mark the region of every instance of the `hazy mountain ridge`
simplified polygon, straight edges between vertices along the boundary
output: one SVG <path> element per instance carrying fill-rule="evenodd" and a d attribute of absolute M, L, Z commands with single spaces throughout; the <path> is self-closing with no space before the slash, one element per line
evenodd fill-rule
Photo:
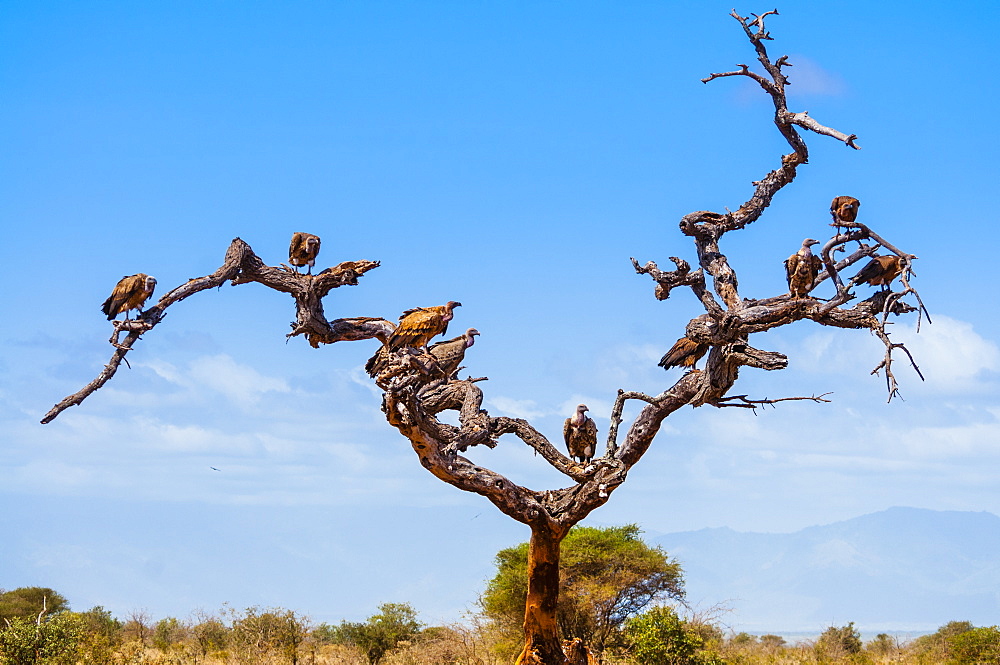
<path fill-rule="evenodd" d="M 651 539 L 681 561 L 686 573 L 689 600 L 702 606 L 725 602 L 735 610 L 729 620 L 738 630 L 785 631 L 810 630 L 850 621 L 867 630 L 932 630 L 950 620 L 969 620 L 980 625 L 994 625 L 1000 615 L 1000 517 L 984 512 L 936 511 L 912 508 L 891 509 L 828 525 L 809 527 L 790 534 L 741 533 L 724 527 L 661 535 Z"/>

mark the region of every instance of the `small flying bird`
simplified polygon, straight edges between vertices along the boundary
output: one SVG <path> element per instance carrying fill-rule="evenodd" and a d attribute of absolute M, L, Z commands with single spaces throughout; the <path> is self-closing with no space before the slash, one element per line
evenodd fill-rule
<path fill-rule="evenodd" d="M 563 431 L 564 439 L 571 458 L 584 464 L 589 463 L 594 456 L 597 446 L 597 428 L 593 419 L 584 414 L 590 409 L 584 404 L 579 404 L 573 416 L 565 420 Z"/>
<path fill-rule="evenodd" d="M 696 363 L 708 350 L 710 345 L 696 342 L 686 337 L 682 337 L 676 341 L 670 349 L 661 359 L 657 364 L 667 370 L 673 367 L 694 367 Z"/>
<path fill-rule="evenodd" d="M 852 281 L 856 283 L 866 283 L 873 286 L 882 286 L 883 290 L 890 289 L 890 284 L 900 273 L 902 269 L 902 262 L 899 256 L 892 255 L 876 256 L 858 272 Z"/>
<path fill-rule="evenodd" d="M 155 278 L 142 273 L 123 277 L 116 285 L 111 294 L 103 304 L 101 309 L 107 316 L 107 320 L 114 320 L 119 313 L 125 312 L 125 319 L 128 320 L 128 310 L 134 309 L 139 310 L 152 294 L 157 282 Z"/>
<path fill-rule="evenodd" d="M 838 233 L 840 232 L 841 223 L 847 223 L 856 221 L 860 204 L 859 200 L 853 197 L 847 196 L 837 196 L 831 201 L 830 211 L 833 218 L 833 225 L 837 227 Z"/>
<path fill-rule="evenodd" d="M 790 294 L 794 297 L 805 297 L 811 288 L 822 265 L 822 260 L 813 254 L 810 247 L 819 243 L 816 239 L 806 238 L 797 252 L 789 257 L 784 263 Z"/>
<path fill-rule="evenodd" d="M 311 274 L 311 269 L 314 265 L 319 251 L 321 242 L 319 237 L 312 234 L 301 232 L 295 232 L 292 237 L 289 249 L 289 263 L 295 267 L 308 266 L 306 274 Z"/>
<path fill-rule="evenodd" d="M 480 335 L 479 331 L 474 328 L 468 328 L 464 334 L 449 340 L 436 343 L 429 347 L 429 352 L 434 358 L 444 377 L 450 379 L 454 377 L 464 359 L 466 350 L 474 344 L 474 337 Z"/>

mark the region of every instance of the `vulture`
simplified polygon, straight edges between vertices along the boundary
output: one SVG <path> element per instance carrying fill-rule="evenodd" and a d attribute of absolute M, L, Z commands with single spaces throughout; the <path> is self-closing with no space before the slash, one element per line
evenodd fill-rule
<path fill-rule="evenodd" d="M 802 246 L 797 252 L 789 257 L 784 263 L 786 271 L 786 277 L 791 295 L 795 297 L 805 297 L 811 288 L 822 265 L 822 260 L 813 254 L 810 247 L 820 241 L 808 238 L 803 241 Z"/>
<path fill-rule="evenodd" d="M 439 334 L 444 334 L 447 330 L 448 323 L 453 317 L 453 308 L 461 306 L 461 302 L 449 301 L 446 305 L 430 307 L 420 307 L 407 310 L 401 314 L 398 325 L 393 333 L 388 339 L 386 345 L 391 352 L 404 347 L 423 347 L 426 351 L 426 346 L 430 339 Z"/>
<path fill-rule="evenodd" d="M 667 370 L 673 367 L 693 367 L 696 363 L 708 350 L 710 345 L 696 342 L 686 337 L 682 337 L 674 343 L 670 349 L 661 359 L 658 365 Z"/>
<path fill-rule="evenodd" d="M 433 336 L 446 333 L 448 323 L 453 317 L 453 307 L 461 306 L 461 302 L 449 301 L 446 305 L 423 308 L 415 308 L 404 311 L 395 330 L 382 347 L 366 362 L 365 369 L 369 375 L 374 377 L 382 371 L 390 353 L 405 347 L 420 347 L 427 351 L 426 345 Z M 456 369 L 461 361 L 460 357 L 455 365 Z M 468 346 L 472 346 L 471 337 Z M 464 348 L 461 353 L 464 357 Z M 474 334 L 480 334 L 476 330 Z M 459 339 L 465 340 L 464 336 Z"/>
<path fill-rule="evenodd" d="M 289 263 L 295 267 L 308 266 L 306 274 L 311 274 L 311 268 L 315 265 L 315 261 L 320 248 L 320 238 L 312 234 L 301 232 L 295 232 L 292 237 L 289 249 Z"/>
<path fill-rule="evenodd" d="M 464 334 L 449 340 L 436 343 L 429 347 L 429 352 L 434 358 L 444 377 L 450 379 L 457 373 L 465 355 L 466 349 L 474 345 L 474 337 L 481 334 L 474 328 L 468 328 Z"/>
<path fill-rule="evenodd" d="M 113 320 L 120 313 L 125 312 L 125 318 L 128 319 L 128 310 L 132 309 L 141 310 L 142 306 L 152 294 L 157 283 L 155 277 L 141 273 L 123 277 L 116 285 L 111 294 L 102 305 L 102 310 L 109 320 Z"/>
<path fill-rule="evenodd" d="M 866 283 L 873 286 L 881 286 L 888 289 L 892 280 L 899 275 L 902 269 L 902 262 L 899 256 L 893 255 L 875 257 L 859 271 L 853 279 L 853 283 Z"/>
<path fill-rule="evenodd" d="M 830 211 L 834 221 L 833 225 L 839 228 L 843 222 L 854 222 L 857 217 L 860 204 L 859 200 L 853 197 L 847 196 L 837 196 L 831 201 Z"/>
<path fill-rule="evenodd" d="M 589 410 L 584 403 L 577 406 L 575 414 L 565 420 L 563 433 L 569 454 L 574 460 L 584 464 L 588 463 L 594 456 L 597 445 L 597 428 L 593 419 L 584 414 Z"/>

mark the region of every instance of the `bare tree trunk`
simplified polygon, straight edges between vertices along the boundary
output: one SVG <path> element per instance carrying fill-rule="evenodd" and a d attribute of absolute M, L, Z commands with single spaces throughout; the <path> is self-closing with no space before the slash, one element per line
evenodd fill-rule
<path fill-rule="evenodd" d="M 565 658 L 562 650 L 557 620 L 559 581 L 560 546 L 569 529 L 549 521 L 531 524 L 532 529 L 529 547 L 528 570 L 528 584 L 524 626 L 525 646 L 515 665 L 550 665 L 564 662 Z"/>

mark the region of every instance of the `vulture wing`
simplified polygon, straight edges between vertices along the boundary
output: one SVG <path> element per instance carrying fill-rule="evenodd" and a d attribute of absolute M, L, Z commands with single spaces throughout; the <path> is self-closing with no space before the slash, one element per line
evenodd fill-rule
<path fill-rule="evenodd" d="M 679 366 L 692 367 L 708 351 L 709 345 L 698 343 L 686 337 L 682 337 L 674 343 L 674 344 L 661 359 L 658 365 L 666 369 Z"/>
<path fill-rule="evenodd" d="M 370 376 L 374 377 L 382 371 L 389 357 L 389 352 L 385 346 L 381 346 L 371 358 L 365 363 L 365 370 Z"/>
<path fill-rule="evenodd" d="M 563 433 L 567 449 L 571 457 L 580 459 L 585 462 L 593 458 L 597 445 L 597 431 L 596 424 L 592 418 L 587 417 L 582 425 L 578 427 L 573 425 L 570 417 L 565 420 Z"/>
<path fill-rule="evenodd" d="M 887 285 L 901 272 L 901 263 L 899 257 L 894 255 L 876 256 L 858 272 L 854 279 L 855 283 L 866 283 L 873 286 Z"/>
<path fill-rule="evenodd" d="M 791 295 L 798 297 L 803 297 L 807 295 L 815 280 L 822 265 L 820 257 L 810 254 L 807 258 L 797 254 L 792 256 L 785 262 L 786 268 L 786 277 Z"/>
<path fill-rule="evenodd" d="M 102 310 L 106 315 L 108 320 L 112 320 L 119 314 L 130 309 L 139 308 L 153 292 L 145 292 L 145 286 L 147 275 L 140 273 L 135 275 L 123 277 L 116 285 L 111 294 L 102 306 Z"/>
<path fill-rule="evenodd" d="M 446 378 L 450 378 L 457 372 L 459 367 L 463 361 L 467 347 L 467 339 L 464 333 L 463 335 L 431 345 L 428 350 L 430 354 L 434 357 L 439 367 Z"/>
<path fill-rule="evenodd" d="M 425 308 L 415 308 L 404 312 L 396 329 L 386 342 L 390 350 L 397 350 L 405 346 L 418 347 L 425 346 L 430 339 L 439 334 L 443 334 L 447 329 L 447 323 L 444 319 L 446 308 L 442 306 Z"/>
<path fill-rule="evenodd" d="M 791 290 L 792 281 L 798 266 L 800 258 L 799 254 L 795 253 L 785 260 L 784 263 L 786 275 L 786 280 Z"/>

